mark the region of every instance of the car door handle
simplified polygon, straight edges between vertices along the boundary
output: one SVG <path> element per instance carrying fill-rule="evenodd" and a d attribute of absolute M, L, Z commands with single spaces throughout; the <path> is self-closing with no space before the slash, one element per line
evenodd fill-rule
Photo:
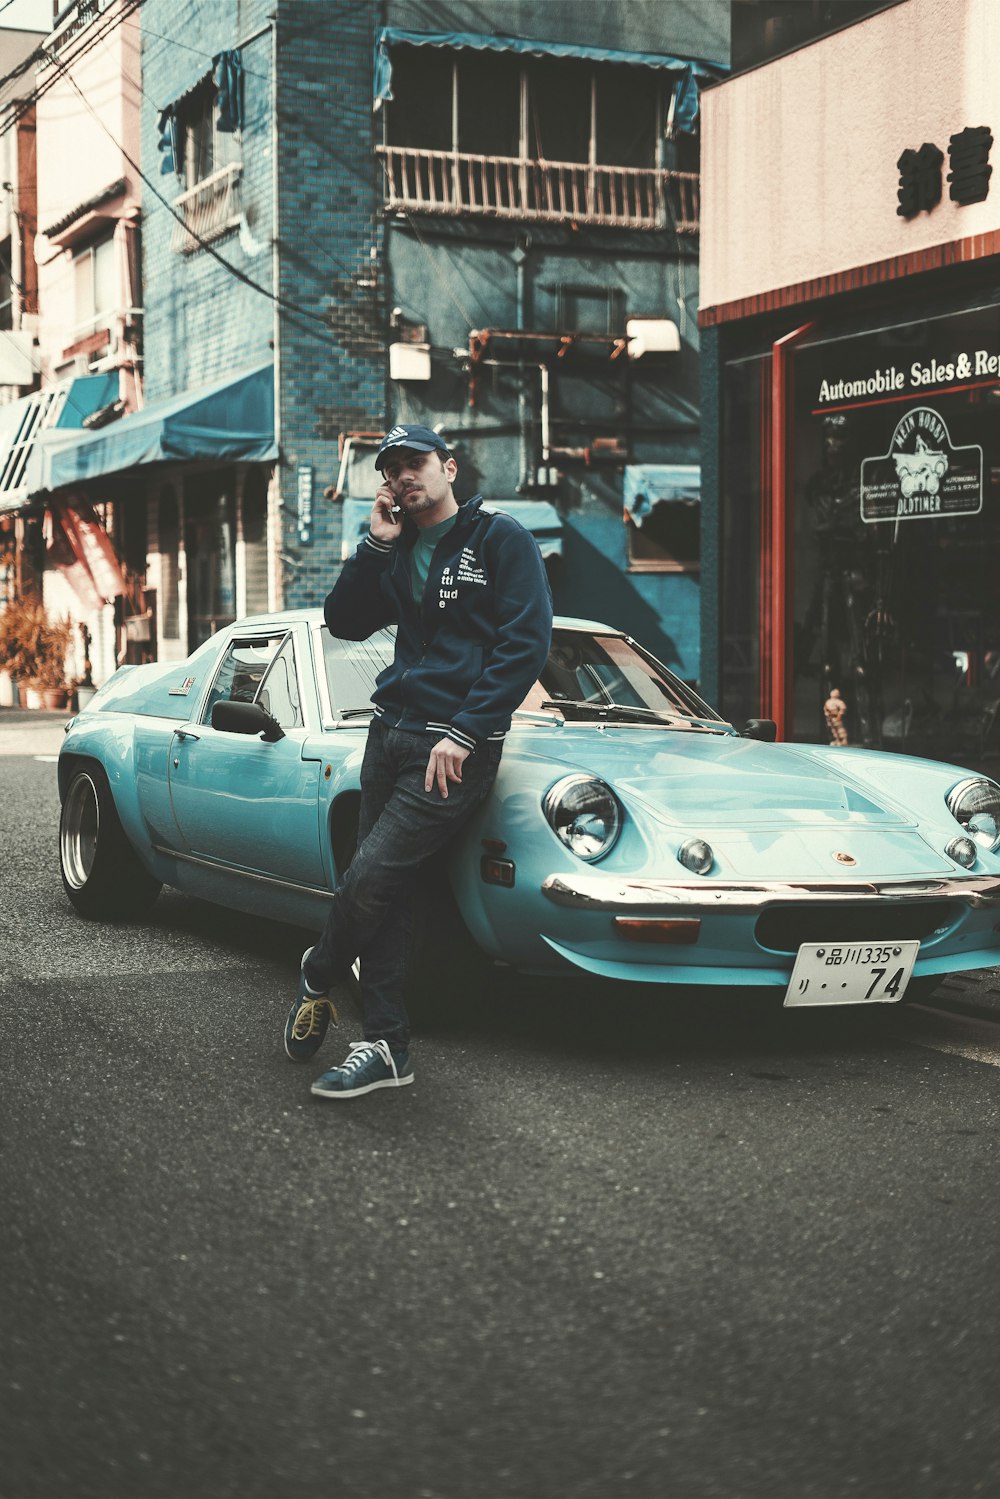
<path fill-rule="evenodd" d="M 179 739 L 186 740 L 199 740 L 201 736 L 197 730 L 185 727 L 175 729 L 175 734 Z"/>

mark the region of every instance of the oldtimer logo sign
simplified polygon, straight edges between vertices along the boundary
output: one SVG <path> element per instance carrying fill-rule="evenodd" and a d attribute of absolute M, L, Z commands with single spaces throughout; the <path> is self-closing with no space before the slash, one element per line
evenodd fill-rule
<path fill-rule="evenodd" d="M 856 860 L 853 856 L 846 852 L 840 851 L 834 851 L 833 856 L 834 860 L 839 864 L 847 866 L 852 866 L 856 864 Z"/>
<path fill-rule="evenodd" d="M 979 445 L 953 446 L 947 425 L 941 414 L 929 406 L 919 406 L 907 411 L 895 427 L 887 454 L 864 459 L 861 466 L 861 518 L 868 523 L 973 514 L 982 510 L 982 449 Z"/>

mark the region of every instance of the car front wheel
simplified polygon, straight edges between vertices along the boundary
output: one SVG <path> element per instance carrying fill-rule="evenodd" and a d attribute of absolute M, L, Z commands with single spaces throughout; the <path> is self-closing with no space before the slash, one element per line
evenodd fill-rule
<path fill-rule="evenodd" d="M 106 777 L 96 765 L 77 770 L 66 791 L 60 820 L 59 843 L 61 875 L 66 893 L 79 914 L 93 920 L 120 920 L 138 917 L 150 908 L 162 886 L 141 865 L 122 828 Z"/>

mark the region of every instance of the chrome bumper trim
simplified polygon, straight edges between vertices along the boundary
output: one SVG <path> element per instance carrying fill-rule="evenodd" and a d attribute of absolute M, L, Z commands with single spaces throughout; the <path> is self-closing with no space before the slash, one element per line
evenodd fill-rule
<path fill-rule="evenodd" d="M 803 904 L 868 901 L 895 905 L 931 899 L 952 900 L 978 907 L 1000 906 L 1000 878 L 992 876 L 945 877 L 906 881 L 855 882 L 848 881 L 758 882 L 734 882 L 723 884 L 643 879 L 626 880 L 595 873 L 551 874 L 542 881 L 541 893 L 554 904 L 566 908 L 612 911 L 658 908 L 702 913 L 720 908 L 754 910 L 781 903 Z"/>

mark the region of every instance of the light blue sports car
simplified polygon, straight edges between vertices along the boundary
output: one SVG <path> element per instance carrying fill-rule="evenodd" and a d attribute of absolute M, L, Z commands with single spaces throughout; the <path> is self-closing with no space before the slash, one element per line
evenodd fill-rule
<path fill-rule="evenodd" d="M 1000 785 L 951 765 L 860 749 L 773 743 L 773 725 L 755 719 L 738 732 L 630 638 L 602 624 L 559 617 L 545 672 L 515 716 L 495 788 L 449 852 L 447 872 L 461 933 L 483 958 L 529 974 L 586 975 L 678 986 L 736 986 L 774 991 L 788 1006 L 894 1002 L 924 991 L 949 973 L 1000 964 Z M 317 609 L 244 619 L 216 634 L 185 661 L 119 669 L 84 712 L 69 722 L 59 761 L 61 870 L 69 900 L 85 917 L 118 920 L 142 915 L 164 883 L 211 901 L 318 930 L 339 872 L 350 862 L 356 836 L 360 769 L 376 676 L 392 654 L 391 631 L 361 643 L 332 639 Z"/>

